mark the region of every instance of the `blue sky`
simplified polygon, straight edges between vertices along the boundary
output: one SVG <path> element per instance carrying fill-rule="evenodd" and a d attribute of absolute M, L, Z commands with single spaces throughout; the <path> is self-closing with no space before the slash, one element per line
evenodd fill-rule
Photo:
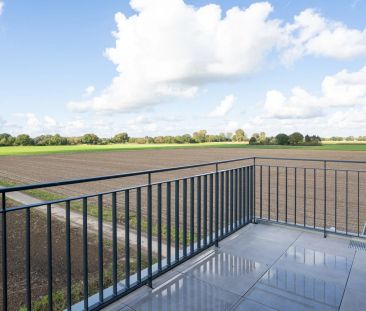
<path fill-rule="evenodd" d="M 101 136 L 109 136 L 124 130 L 133 135 L 157 135 L 190 133 L 195 130 L 206 129 L 212 133 L 231 132 L 240 127 L 250 134 L 256 131 L 264 131 L 270 134 L 298 131 L 326 136 L 335 135 L 366 135 L 366 22 L 364 16 L 366 1 L 280 1 L 258 2 L 237 0 L 223 1 L 142 0 L 126 1 L 118 0 L 42 1 L 0 0 L 3 4 L 0 17 L 0 131 L 15 134 L 26 132 L 34 136 L 45 133 L 60 133 L 64 135 L 80 135 L 87 132 L 94 132 Z"/>

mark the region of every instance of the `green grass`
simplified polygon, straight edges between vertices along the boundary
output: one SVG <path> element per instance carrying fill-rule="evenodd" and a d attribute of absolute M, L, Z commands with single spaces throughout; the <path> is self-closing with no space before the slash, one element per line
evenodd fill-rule
<path fill-rule="evenodd" d="M 366 151 L 366 144 L 358 143 L 326 143 L 320 146 L 290 146 L 268 145 L 250 145 L 246 143 L 204 143 L 200 144 L 122 144 L 100 145 L 79 145 L 57 146 L 20 146 L 0 147 L 0 156 L 23 155 L 35 155 L 50 154 L 71 153 L 92 152 L 115 151 L 144 150 L 158 150 L 179 149 L 202 148 L 234 148 L 257 149 L 295 149 L 318 150 L 351 151 Z"/>

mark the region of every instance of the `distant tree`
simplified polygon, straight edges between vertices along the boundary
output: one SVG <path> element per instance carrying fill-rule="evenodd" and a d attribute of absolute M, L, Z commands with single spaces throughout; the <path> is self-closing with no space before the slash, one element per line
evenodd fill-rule
<path fill-rule="evenodd" d="M 99 138 L 97 135 L 90 133 L 88 134 L 86 134 L 82 136 L 81 141 L 84 144 L 98 144 L 100 139 Z"/>
<path fill-rule="evenodd" d="M 67 145 L 67 138 L 60 136 L 62 135 L 56 134 L 50 137 L 50 142 L 49 140 L 50 145 Z"/>
<path fill-rule="evenodd" d="M 121 132 L 123 133 L 116 134 L 112 139 L 113 142 L 116 143 L 123 143 L 123 144 L 128 142 L 129 141 L 129 137 L 127 133 L 125 132 Z"/>
<path fill-rule="evenodd" d="M 281 133 L 276 136 L 276 140 L 277 144 L 282 145 L 288 145 L 289 143 L 289 136 L 283 133 Z"/>
<path fill-rule="evenodd" d="M 193 137 L 189 134 L 184 134 L 183 136 L 182 134 L 183 143 L 192 143 L 195 141 L 191 138 Z"/>
<path fill-rule="evenodd" d="M 28 146 L 33 145 L 34 143 L 33 139 L 30 136 L 26 134 L 21 134 L 17 136 L 15 140 L 15 145 Z"/>
<path fill-rule="evenodd" d="M 207 131 L 205 130 L 200 130 L 198 131 L 193 133 L 193 138 L 196 142 L 201 143 L 202 143 L 206 142 L 207 135 Z"/>
<path fill-rule="evenodd" d="M 353 136 L 348 136 L 348 138 L 347 136 L 345 140 L 348 141 L 355 141 L 355 137 Z"/>
<path fill-rule="evenodd" d="M 249 141 L 249 144 L 257 144 L 257 140 L 255 136 L 252 136 Z"/>
<path fill-rule="evenodd" d="M 1 133 L 3 134 L 0 134 L 0 146 L 12 146 L 14 144 L 15 140 L 15 138 L 9 134 L 5 133 Z"/>
<path fill-rule="evenodd" d="M 289 136 L 289 143 L 292 145 L 297 145 L 303 143 L 304 139 L 304 137 L 301 133 L 297 132 L 295 132 Z"/>
<path fill-rule="evenodd" d="M 232 138 L 233 141 L 239 142 L 243 142 L 248 140 L 246 135 L 244 131 L 245 130 L 240 129 L 237 129 L 233 137 Z"/>

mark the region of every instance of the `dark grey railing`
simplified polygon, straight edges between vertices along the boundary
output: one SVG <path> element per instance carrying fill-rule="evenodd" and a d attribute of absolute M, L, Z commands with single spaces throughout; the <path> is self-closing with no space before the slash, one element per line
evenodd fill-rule
<path fill-rule="evenodd" d="M 22 306 L 28 311 L 39 302 L 47 310 L 65 309 L 70 310 L 98 310 L 143 285 L 152 286 L 152 280 L 202 251 L 214 245 L 218 246 L 219 241 L 251 222 L 263 221 L 292 225 L 323 232 L 365 237 L 366 210 L 365 206 L 366 170 L 366 161 L 349 161 L 314 159 L 250 157 L 223 161 L 89 178 L 11 187 L 0 189 L 2 206 L 0 211 L 1 223 L 1 240 L 2 310 L 12 310 Z M 147 176 L 147 183 L 129 187 L 31 204 L 10 206 L 8 198 L 12 193 L 120 179 L 124 180 L 135 176 Z M 152 178 L 162 173 L 181 172 L 191 170 L 188 176 L 153 182 Z M 32 251 L 37 250 L 41 253 L 45 247 L 44 270 L 33 265 L 38 258 Z M 44 234 L 45 239 L 43 245 L 35 244 L 32 233 L 36 229 Z M 38 275 L 44 275 L 44 294 L 35 284 Z M 45 220 L 32 224 L 35 213 L 43 213 Z M 55 251 L 61 242 L 64 252 L 56 258 Z M 204 168 L 205 172 L 194 173 L 191 171 Z M 64 301 L 60 301 L 59 292 L 64 293 Z M 24 258 L 20 265 L 14 258 Z M 18 245 L 22 246 L 17 254 L 14 249 Z M 13 282 L 15 274 L 19 274 L 16 279 L 19 284 Z M 56 269 L 63 270 L 64 274 L 57 273 Z M 24 231 L 24 236 L 17 236 Z"/>
<path fill-rule="evenodd" d="M 0 189 L 2 197 L 1 219 L 2 283 L 2 310 L 12 310 L 21 306 L 30 311 L 40 299 L 41 293 L 34 291 L 39 287 L 34 284 L 32 269 L 35 260 L 32 250 L 41 247 L 32 241 L 32 223 L 33 211 L 45 214 L 46 222 L 37 224 L 46 233 L 47 265 L 45 271 L 47 287 L 42 307 L 49 310 L 59 309 L 64 307 L 68 310 L 95 310 L 100 309 L 143 285 L 152 286 L 152 280 L 165 272 L 211 246 L 218 245 L 219 241 L 252 221 L 254 212 L 254 158 L 241 158 L 232 160 L 98 177 L 5 188 Z M 141 175 L 147 175 L 147 184 L 26 205 L 7 206 L 9 193 L 91 182 L 100 182 L 111 179 L 124 178 Z M 26 258 L 21 268 L 17 267 L 17 271 L 9 270 L 14 261 L 8 260 L 14 246 L 7 242 L 14 232 L 10 228 L 13 215 L 20 214 L 24 224 L 25 238 L 15 242 L 24 245 L 24 252 L 16 255 Z M 214 166 L 215 170 L 198 174 L 156 182 L 152 182 L 153 174 L 207 167 Z M 55 266 L 60 260 L 63 264 L 65 274 L 61 286 L 55 287 Z M 8 290 L 14 273 L 23 274 L 24 283 L 17 285 L 17 296 Z M 64 246 L 64 253 L 61 258 L 54 258 L 54 238 L 61 239 Z M 81 234 L 82 256 L 76 256 L 75 244 Z M 53 230 L 55 218 L 62 221 L 62 232 Z M 64 292 L 64 303 L 58 301 L 56 290 Z M 76 214 L 73 208 L 76 205 L 83 207 Z M 90 282 L 97 284 L 96 288 L 91 289 Z M 221 169 L 224 164 L 232 167 Z M 95 224 L 94 232 L 89 228 Z M 95 270 L 91 276 L 91 265 Z M 75 284 L 79 284 L 79 289 L 75 290 Z M 81 270 L 76 277 L 75 270 Z M 20 298 L 24 294 L 25 300 Z"/>

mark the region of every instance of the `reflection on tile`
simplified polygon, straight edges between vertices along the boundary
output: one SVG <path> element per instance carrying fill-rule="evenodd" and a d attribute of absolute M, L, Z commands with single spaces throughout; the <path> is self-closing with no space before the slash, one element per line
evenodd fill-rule
<path fill-rule="evenodd" d="M 342 311 L 350 311 L 348 310 L 357 311 L 362 311 L 366 310 L 366 305 L 365 292 L 353 289 L 349 289 L 347 288 L 344 295 L 340 309 Z"/>
<path fill-rule="evenodd" d="M 167 284 L 165 284 L 156 289 L 139 301 L 130 306 L 136 310 L 193 310 L 226 310 L 237 302 L 240 298 L 240 296 L 234 294 L 197 279 L 188 275 L 180 275 Z"/>
<path fill-rule="evenodd" d="M 189 274 L 199 279 L 237 294 L 242 295 L 249 289 L 266 270 L 269 267 L 265 264 L 262 264 L 253 260 L 244 258 L 221 251 L 207 258 L 198 265 L 189 270 Z"/>
<path fill-rule="evenodd" d="M 243 298 L 242 298 L 233 310 L 238 311 L 275 311 L 275 309 L 268 307 L 249 299 Z"/>
<path fill-rule="evenodd" d="M 344 287 L 336 283 L 331 282 L 327 282 L 323 280 L 314 278 L 300 272 L 295 272 L 279 268 L 271 268 L 262 278 L 259 282 L 268 288 L 272 288 L 292 296 L 293 299 L 304 300 L 310 300 L 318 304 L 333 307 L 338 307 L 341 301 Z"/>

